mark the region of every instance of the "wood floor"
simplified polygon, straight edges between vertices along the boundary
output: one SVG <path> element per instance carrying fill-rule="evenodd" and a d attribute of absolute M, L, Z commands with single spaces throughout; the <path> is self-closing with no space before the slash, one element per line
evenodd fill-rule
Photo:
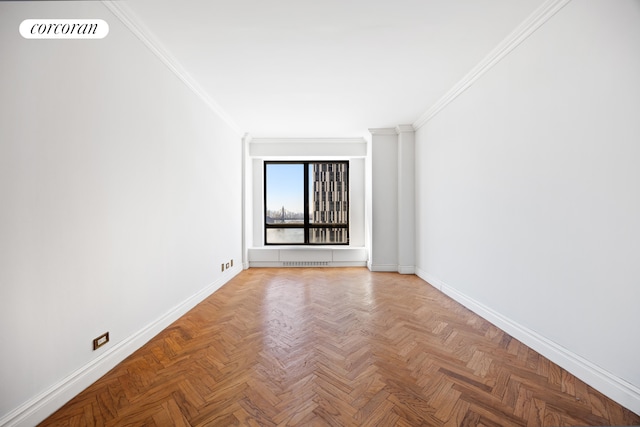
<path fill-rule="evenodd" d="M 231 425 L 274 426 L 279 425 L 386 426 L 628 425 L 640 423 L 640 417 L 616 404 L 575 377 L 414 276 L 391 273 L 372 273 L 363 268 L 325 269 L 249 269 L 239 275 L 42 423 L 47 426 L 224 426 Z"/>

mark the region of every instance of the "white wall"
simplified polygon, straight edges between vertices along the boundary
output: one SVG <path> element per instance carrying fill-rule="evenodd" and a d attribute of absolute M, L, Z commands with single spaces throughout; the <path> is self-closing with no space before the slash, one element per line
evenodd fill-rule
<path fill-rule="evenodd" d="M 397 155 L 398 167 L 397 212 L 398 221 L 397 226 L 398 253 L 397 257 L 398 265 L 398 272 L 405 274 L 415 274 L 415 215 L 416 211 L 415 204 L 415 131 L 411 125 L 401 125 L 396 128 L 398 135 L 397 142 L 398 146 Z"/>
<path fill-rule="evenodd" d="M 640 281 L 640 2 L 633 0 L 579 0 L 569 4 L 417 132 L 417 268 L 421 276 L 506 325 L 550 357 L 560 361 L 612 397 L 640 413 Z"/>
<path fill-rule="evenodd" d="M 34 424 L 102 374 L 192 304 L 228 280 L 235 271 L 220 272 L 220 263 L 241 257 L 241 137 L 219 118 L 99 2 L 0 2 L 0 215 L 0 346 L 3 350 L 0 367 L 0 423 Z M 110 34 L 103 40 L 24 40 L 17 29 L 24 18 L 102 18 L 110 24 Z M 94 353 L 91 347 L 92 339 L 109 330 L 112 341 Z"/>
<path fill-rule="evenodd" d="M 371 224 L 366 237 L 371 243 L 371 258 L 368 266 L 371 271 L 399 272 L 403 274 L 415 274 L 415 133 L 412 125 L 399 125 L 395 128 L 371 128 L 370 152 L 367 161 L 371 172 L 368 176 L 368 210 L 367 217 Z"/>
<path fill-rule="evenodd" d="M 371 243 L 369 269 L 373 271 L 398 271 L 398 135 L 395 129 L 388 128 L 371 129 L 371 149 L 369 155 L 371 159 L 371 220 L 370 239 Z"/>

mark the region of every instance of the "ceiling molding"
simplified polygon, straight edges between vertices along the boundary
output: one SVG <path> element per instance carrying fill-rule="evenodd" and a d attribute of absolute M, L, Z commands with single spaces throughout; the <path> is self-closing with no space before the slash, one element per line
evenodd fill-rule
<path fill-rule="evenodd" d="M 416 130 L 423 126 L 450 103 L 471 86 L 483 75 L 512 51 L 572 0 L 548 0 L 531 15 L 507 37 L 477 65 L 460 81 L 454 86 L 438 101 L 412 124 Z"/>
<path fill-rule="evenodd" d="M 217 102 L 212 99 L 181 65 L 178 60 L 169 53 L 148 28 L 146 28 L 136 16 L 134 12 L 128 7 L 124 1 L 102 1 L 103 4 L 154 54 L 191 90 L 219 117 L 239 135 L 244 135 L 243 131 L 231 117 L 223 109 Z"/>
<path fill-rule="evenodd" d="M 415 127 L 414 129 L 413 125 L 407 124 L 403 124 L 405 125 L 400 125 L 396 126 L 395 131 L 398 134 L 405 132 L 415 132 Z"/>
<path fill-rule="evenodd" d="M 372 135 L 397 135 L 396 128 L 370 128 L 369 131 Z"/>
<path fill-rule="evenodd" d="M 366 144 L 366 140 L 363 138 L 252 138 L 250 142 L 253 144 L 315 144 L 319 143 L 326 144 L 330 143 L 347 144 Z"/>
<path fill-rule="evenodd" d="M 253 139 L 254 139 L 252 135 L 248 133 L 245 133 L 243 136 L 243 142 L 247 143 L 251 143 Z"/>

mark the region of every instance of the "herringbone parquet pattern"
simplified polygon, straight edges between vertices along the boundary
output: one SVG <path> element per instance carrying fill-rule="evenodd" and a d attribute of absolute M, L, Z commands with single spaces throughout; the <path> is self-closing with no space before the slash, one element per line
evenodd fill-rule
<path fill-rule="evenodd" d="M 610 400 L 521 343 L 469 311 L 414 276 L 370 272 L 365 269 L 298 269 L 250 269 L 239 275 L 46 420 L 42 425 L 69 426 L 225 426 L 230 425 L 275 426 L 279 425 L 394 426 L 619 425 L 640 424 L 640 418 Z"/>

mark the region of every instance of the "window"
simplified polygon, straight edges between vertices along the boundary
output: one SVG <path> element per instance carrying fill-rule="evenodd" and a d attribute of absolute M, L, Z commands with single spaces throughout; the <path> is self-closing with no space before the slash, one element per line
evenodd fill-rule
<path fill-rule="evenodd" d="M 293 244 L 308 245 L 338 244 L 345 245 L 349 244 L 348 205 L 348 161 L 293 161 L 289 162 L 277 161 L 266 161 L 264 165 L 265 235 L 265 245 L 289 245 Z"/>

